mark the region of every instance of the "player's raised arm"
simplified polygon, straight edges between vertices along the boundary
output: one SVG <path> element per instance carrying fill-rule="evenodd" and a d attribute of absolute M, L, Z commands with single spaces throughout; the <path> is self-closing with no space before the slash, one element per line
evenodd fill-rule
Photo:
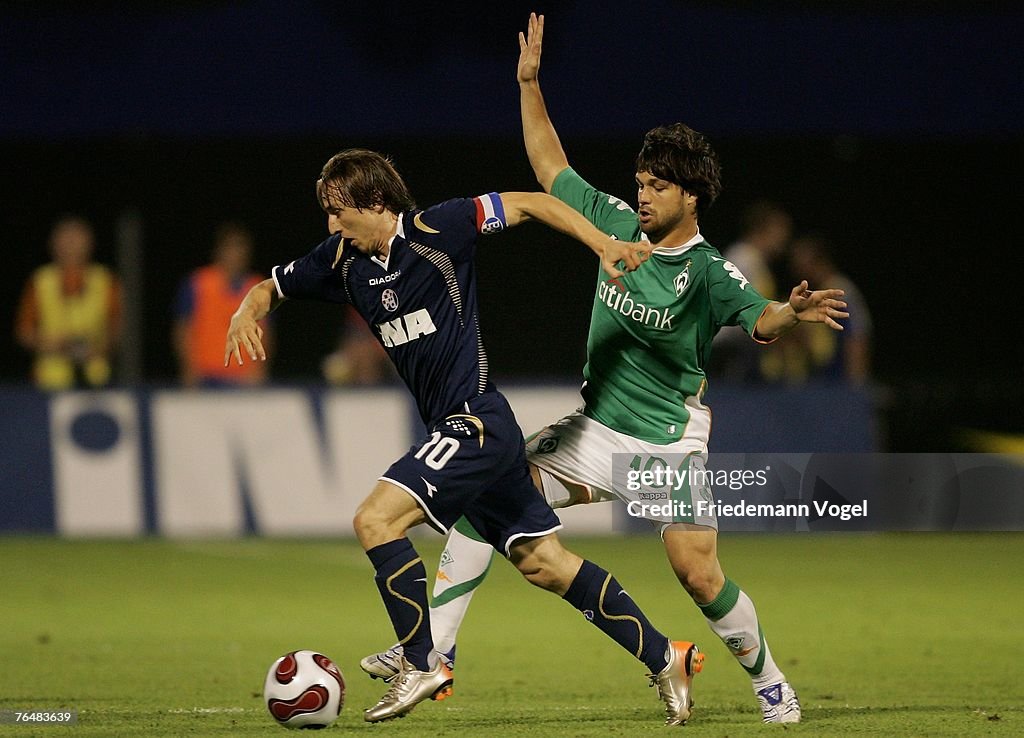
<path fill-rule="evenodd" d="M 849 313 L 845 311 L 847 303 L 841 300 L 844 295 L 843 289 L 831 289 L 810 291 L 808 283 L 805 279 L 792 290 L 788 302 L 771 302 L 757 322 L 755 328 L 755 338 L 763 340 L 772 340 L 781 336 L 800 322 L 819 322 L 824 323 L 834 330 L 842 331 L 844 327 L 835 320 L 849 317 Z"/>
<path fill-rule="evenodd" d="M 545 191 L 549 192 L 557 175 L 570 165 L 548 115 L 539 84 L 539 71 L 544 25 L 544 16 L 531 13 L 526 34 L 519 32 L 520 54 L 517 71 L 517 78 L 520 85 L 521 99 L 521 112 L 525 145 L 530 162 L 538 181 Z"/>
<path fill-rule="evenodd" d="M 243 350 L 253 361 L 267 359 L 266 352 L 262 342 L 264 331 L 257 323 L 267 316 L 282 300 L 272 279 L 266 279 L 251 288 L 232 317 L 227 333 L 224 358 L 225 367 L 233 356 L 240 366 L 243 362 L 242 354 Z"/>
<path fill-rule="evenodd" d="M 613 278 L 623 274 L 618 265 L 620 261 L 628 272 L 635 270 L 649 257 L 652 247 L 649 243 L 632 243 L 619 241 L 604 234 L 582 215 L 553 196 L 538 192 L 507 192 L 500 195 L 507 225 L 511 227 L 527 220 L 537 220 L 584 243 L 600 257 L 605 271 Z"/>

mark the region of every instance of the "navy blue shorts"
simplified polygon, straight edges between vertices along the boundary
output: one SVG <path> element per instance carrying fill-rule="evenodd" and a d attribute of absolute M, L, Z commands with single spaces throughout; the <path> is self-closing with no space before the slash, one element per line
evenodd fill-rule
<path fill-rule="evenodd" d="M 468 401 L 464 412 L 447 416 L 427 431 L 427 435 L 379 478 L 399 486 L 414 497 L 433 527 L 445 534 L 463 514 L 488 543 L 507 556 L 511 545 L 521 538 L 541 536 L 561 528 L 561 523 L 531 481 L 522 432 L 506 399 L 498 392 L 489 392 Z"/>

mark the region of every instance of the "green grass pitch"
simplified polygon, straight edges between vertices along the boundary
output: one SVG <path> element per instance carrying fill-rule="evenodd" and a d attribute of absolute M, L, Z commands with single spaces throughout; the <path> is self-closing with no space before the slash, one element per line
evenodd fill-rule
<path fill-rule="evenodd" d="M 283 652 L 303 648 L 320 649 L 340 664 L 348 685 L 346 708 L 327 733 L 384 736 L 612 736 L 663 735 L 661 705 L 644 676 L 644 668 L 557 598 L 526 585 L 508 564 L 496 561 L 489 581 L 479 590 L 460 637 L 454 699 L 421 705 L 407 718 L 371 727 L 360 714 L 385 690 L 358 670 L 359 658 L 394 641 L 365 556 L 353 541 L 277 541 L 262 539 L 216 542 L 83 542 L 13 537 L 0 538 L 0 710 L 75 708 L 80 712 L 78 726 L 0 726 L 0 735 L 153 736 L 285 735 L 265 711 L 260 694 L 266 669 Z M 770 732 L 815 736 L 1024 735 L 1024 640 L 1021 635 L 1024 534 L 724 535 L 719 542 L 725 571 L 753 596 L 773 652 L 801 696 L 805 721 L 799 726 L 762 726 L 748 680 L 673 579 L 656 536 L 598 539 L 565 537 L 571 548 L 612 570 L 657 625 L 675 639 L 694 639 L 709 654 L 705 670 L 695 681 L 695 713 L 685 733 L 704 736 L 766 735 Z M 415 539 L 431 570 L 441 547 L 439 536 Z"/>

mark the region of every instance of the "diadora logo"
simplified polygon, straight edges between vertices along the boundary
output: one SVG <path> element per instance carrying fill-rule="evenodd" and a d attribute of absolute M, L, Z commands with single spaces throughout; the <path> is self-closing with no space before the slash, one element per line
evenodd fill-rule
<path fill-rule="evenodd" d="M 398 309 L 399 305 L 397 294 L 393 289 L 385 289 L 381 296 L 381 302 L 383 307 L 390 312 L 394 312 Z"/>
<path fill-rule="evenodd" d="M 389 283 L 397 279 L 401 275 L 401 270 L 397 270 L 396 272 L 380 277 L 376 277 L 370 278 L 368 282 L 370 286 L 376 286 Z"/>
<path fill-rule="evenodd" d="M 609 308 L 641 324 L 657 330 L 673 330 L 672 321 L 674 316 L 669 313 L 669 308 L 653 308 L 635 300 L 629 291 L 622 288 L 622 284 L 616 279 L 601 282 L 598 289 L 598 299 Z"/>
<path fill-rule="evenodd" d="M 426 309 L 421 309 L 395 319 L 376 325 L 385 347 L 395 347 L 417 339 L 423 336 L 436 332 L 436 328 L 429 314 Z M 385 294 L 391 291 L 386 289 Z"/>
<path fill-rule="evenodd" d="M 731 277 L 739 282 L 741 290 L 749 284 L 749 281 L 742 273 L 732 262 L 716 257 L 711 257 L 715 261 L 723 261 L 723 268 L 728 272 Z"/>
<path fill-rule="evenodd" d="M 693 261 L 688 259 L 685 263 L 683 270 L 675 277 L 674 281 L 675 293 L 677 297 L 680 297 L 687 287 L 689 282 L 689 269 Z"/>

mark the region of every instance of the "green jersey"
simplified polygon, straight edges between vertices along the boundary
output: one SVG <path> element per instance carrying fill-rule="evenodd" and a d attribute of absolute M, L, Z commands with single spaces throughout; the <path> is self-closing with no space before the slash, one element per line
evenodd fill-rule
<path fill-rule="evenodd" d="M 599 268 L 587 346 L 587 363 L 584 369 L 584 414 L 621 433 L 660 445 L 685 440 L 707 443 L 711 422 L 710 411 L 701 401 L 707 385 L 704 369 L 708 362 L 713 337 L 723 325 L 740 325 L 752 336 L 756 322 L 770 301 L 759 294 L 744 276 L 699 235 L 676 248 L 658 248 L 641 268 L 613 280 Z M 644 239 L 636 212 L 623 201 L 596 190 L 569 167 L 556 177 L 550 193 L 575 209 L 606 234 L 633 243 Z"/>

